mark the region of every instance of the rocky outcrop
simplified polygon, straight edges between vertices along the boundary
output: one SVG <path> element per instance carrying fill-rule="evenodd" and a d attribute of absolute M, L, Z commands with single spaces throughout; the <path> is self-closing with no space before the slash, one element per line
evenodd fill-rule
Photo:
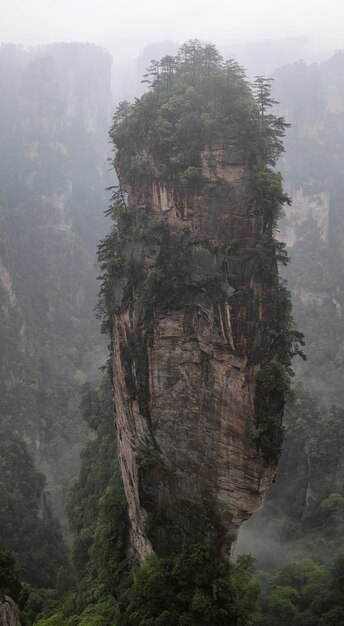
<path fill-rule="evenodd" d="M 118 167 L 123 189 L 127 192 L 129 205 L 148 212 L 156 227 L 166 233 L 154 240 L 134 241 L 130 235 L 121 247 L 127 264 L 134 263 L 144 272 L 140 279 L 132 282 L 128 275 L 113 283 L 113 371 L 119 454 L 125 490 L 128 499 L 132 544 L 140 559 L 152 551 L 167 553 L 186 542 L 206 542 L 222 557 L 229 553 L 241 523 L 260 507 L 276 473 L 276 458 L 269 461 L 255 441 L 258 421 L 257 394 L 257 374 L 271 355 L 272 334 L 276 323 L 275 288 L 272 277 L 276 272 L 276 263 L 263 208 L 257 201 L 253 177 L 236 144 L 227 146 L 218 141 L 202 153 L 202 186 L 196 191 L 183 189 L 164 179 L 160 166 L 147 151 L 140 156 L 148 161 L 154 176 L 145 192 L 129 183 L 119 158 Z M 271 409 L 280 425 L 283 401 L 280 394 Z"/>
<path fill-rule="evenodd" d="M 282 149 L 281 139 L 285 126 L 283 119 L 267 115 L 269 84 L 259 78 L 252 92 L 235 62 L 223 62 L 214 48 L 194 41 L 184 45 L 175 59 L 166 57 L 147 71 L 151 90 L 133 105 L 122 103 L 116 112 L 110 134 L 116 150 L 115 166 L 121 186 L 114 190 L 109 212 L 115 224 L 99 248 L 99 261 L 103 273 L 99 309 L 105 331 L 110 331 L 112 343 L 112 363 L 119 459 L 128 505 L 132 548 L 140 560 L 153 551 L 162 556 L 181 549 L 186 544 L 205 543 L 218 558 L 228 557 L 242 521 L 260 507 L 275 475 L 282 442 L 282 419 L 285 395 L 289 388 L 291 356 L 299 351 L 300 336 L 293 328 L 288 293 L 278 280 L 277 260 L 285 262 L 284 246 L 273 238 L 282 204 L 287 200 L 278 174 L 272 169 Z"/>
<path fill-rule="evenodd" d="M 14 601 L 8 596 L 5 596 L 4 600 L 0 600 L 0 626 L 20 626 L 20 613 L 18 608 Z"/>

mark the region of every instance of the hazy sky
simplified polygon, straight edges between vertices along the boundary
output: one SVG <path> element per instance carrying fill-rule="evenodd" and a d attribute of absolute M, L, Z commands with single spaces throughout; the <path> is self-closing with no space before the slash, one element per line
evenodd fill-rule
<path fill-rule="evenodd" d="M 322 40 L 331 45 L 333 49 L 344 48 L 344 0 L 148 0 L 144 1 L 136 0 L 0 0 L 0 41 L 31 45 L 56 41 L 90 41 L 105 46 L 117 58 L 128 54 L 136 56 L 148 42 L 167 39 L 180 42 L 195 37 L 213 42 L 221 46 L 256 40 L 303 35 Z"/>

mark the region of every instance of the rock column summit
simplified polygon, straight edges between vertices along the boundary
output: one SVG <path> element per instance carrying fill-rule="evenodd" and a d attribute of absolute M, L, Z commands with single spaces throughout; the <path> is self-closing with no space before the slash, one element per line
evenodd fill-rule
<path fill-rule="evenodd" d="M 115 163 L 120 185 L 113 202 L 115 227 L 102 248 L 101 259 L 108 273 L 102 293 L 106 302 L 113 349 L 112 361 L 119 458 L 129 510 L 131 543 L 140 560 L 152 552 L 168 554 L 187 543 L 206 543 L 222 559 L 229 555 L 241 523 L 262 505 L 267 491 L 274 479 L 281 442 L 281 426 L 290 352 L 280 312 L 282 293 L 278 280 L 273 221 L 284 197 L 278 175 L 256 158 L 243 135 L 254 116 L 253 128 L 258 136 L 263 123 L 252 94 L 236 68 L 231 73 L 219 66 L 216 71 L 220 84 L 215 107 L 202 80 L 192 87 L 183 82 L 188 62 L 178 57 L 173 84 L 154 78 L 152 92 L 119 114 L 111 133 L 117 148 Z M 239 117 L 247 105 L 247 126 L 241 129 Z M 223 89 L 232 89 L 232 101 L 223 100 Z M 209 133 L 209 117 L 217 122 L 217 130 Z M 199 148 L 187 159 L 195 140 Z M 238 90 L 246 100 L 241 111 Z M 281 344 L 289 354 L 283 363 Z M 191 125 L 198 127 L 198 133 L 192 134 Z M 218 121 L 223 113 L 222 131 Z M 207 131 L 207 139 L 198 140 Z"/>

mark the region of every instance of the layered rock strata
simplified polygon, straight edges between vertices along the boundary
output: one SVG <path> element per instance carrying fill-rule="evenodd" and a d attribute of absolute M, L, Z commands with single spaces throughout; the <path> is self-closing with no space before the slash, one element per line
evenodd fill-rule
<path fill-rule="evenodd" d="M 2 600 L 0 597 L 0 626 L 21 626 L 20 621 L 20 613 L 18 608 L 14 601 L 8 596 L 5 596 Z"/>
<path fill-rule="evenodd" d="M 198 191 L 182 190 L 171 181 L 164 183 L 161 167 L 146 150 L 139 156 L 148 162 L 154 175 L 145 190 L 129 183 L 119 157 L 117 165 L 122 188 L 127 194 L 129 207 L 148 212 L 148 218 L 163 235 L 135 239 L 134 226 L 128 228 L 121 245 L 127 266 L 135 266 L 138 278 L 128 272 L 113 284 L 113 366 L 119 454 L 125 490 L 128 501 L 132 543 L 140 559 L 154 550 L 163 555 L 187 542 L 206 541 L 219 556 L 229 554 L 241 523 L 259 508 L 275 476 L 276 462 L 266 457 L 254 440 L 258 420 L 257 373 L 271 355 L 272 336 L 276 325 L 275 285 L 276 265 L 271 236 L 271 224 L 256 198 L 254 178 L 237 145 L 216 141 L 213 147 L 201 152 L 202 183 Z M 273 408 L 279 422 L 283 408 L 282 394 L 276 394 Z"/>

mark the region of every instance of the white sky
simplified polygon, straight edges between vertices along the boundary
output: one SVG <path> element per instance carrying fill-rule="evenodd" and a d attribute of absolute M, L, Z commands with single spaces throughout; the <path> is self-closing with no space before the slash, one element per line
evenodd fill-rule
<path fill-rule="evenodd" d="M 344 0 L 147 0 L 143 2 L 136 0 L 7 0 L 0 0 L 0 41 L 33 45 L 55 41 L 88 41 L 103 45 L 117 58 L 127 55 L 137 55 L 148 43 L 167 39 L 182 42 L 190 38 L 197 38 L 213 42 L 219 46 L 266 39 L 304 35 L 324 41 L 333 49 L 344 48 Z"/>

